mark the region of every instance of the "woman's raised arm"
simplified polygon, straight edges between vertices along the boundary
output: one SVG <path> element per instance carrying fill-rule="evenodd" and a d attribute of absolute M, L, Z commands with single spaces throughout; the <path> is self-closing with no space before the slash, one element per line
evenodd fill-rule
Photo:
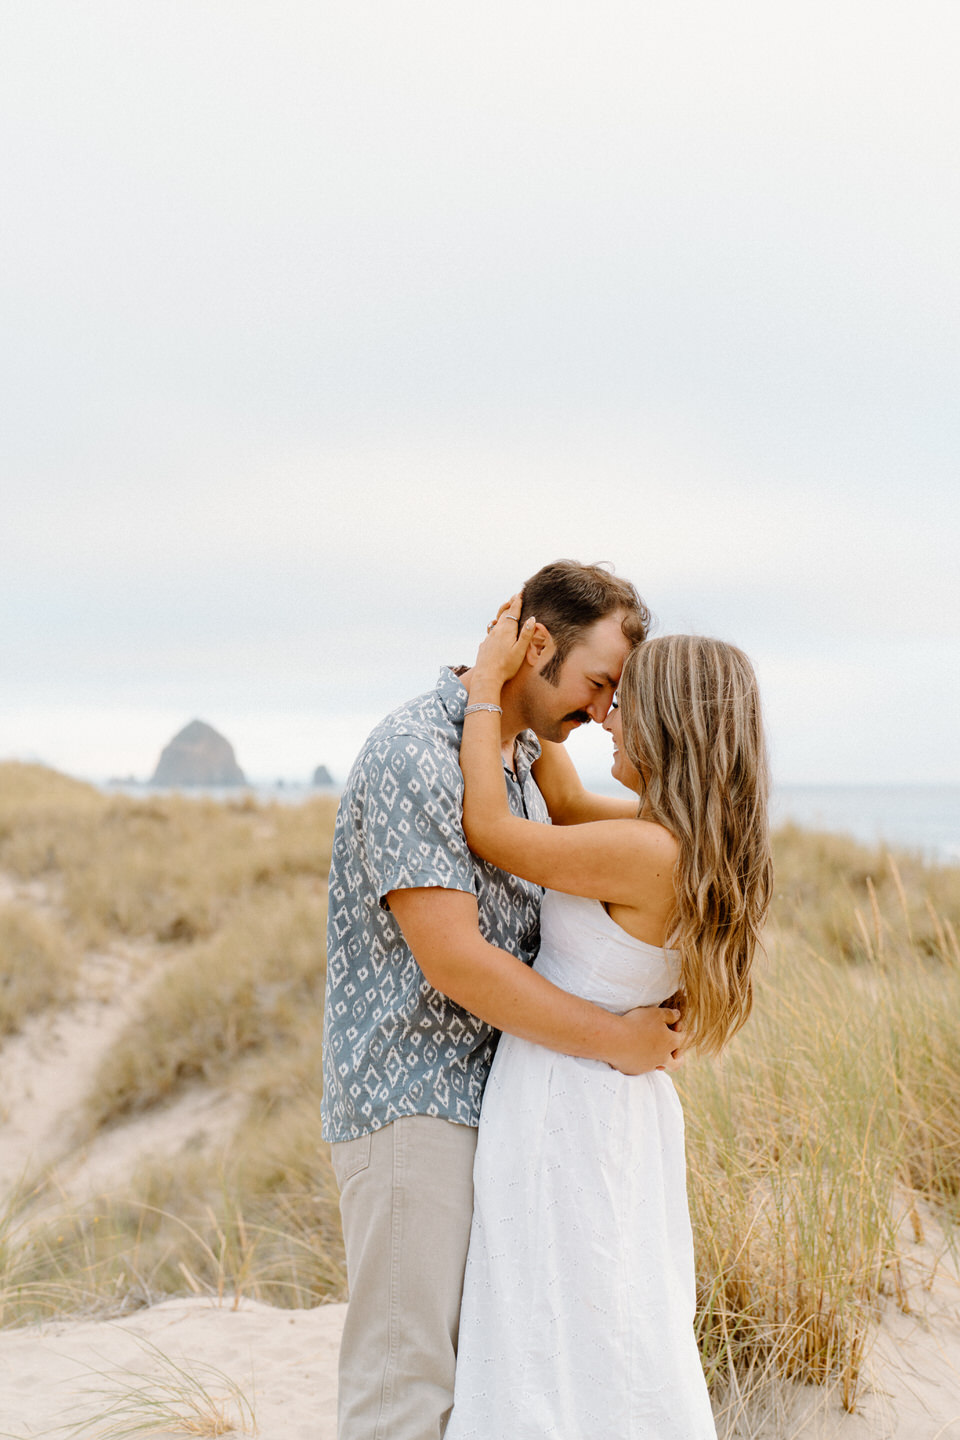
<path fill-rule="evenodd" d="M 463 815 L 464 831 L 472 850 L 495 865 L 540 885 L 569 893 L 632 906 L 646 886 L 657 888 L 670 883 L 676 842 L 659 826 L 635 819 L 611 818 L 575 827 L 545 825 L 518 817 L 510 810 L 503 778 L 499 705 L 503 684 L 519 667 L 536 627 L 533 616 L 515 633 L 515 621 L 505 614 L 482 644 L 469 678 L 469 702 L 466 708 L 460 757 L 465 784 Z"/>
<path fill-rule="evenodd" d="M 553 823 L 557 825 L 581 824 L 587 821 L 611 819 L 632 819 L 638 815 L 639 801 L 635 795 L 626 793 L 621 796 L 606 796 L 587 790 L 564 744 L 543 740 L 541 744 L 541 756 L 534 764 L 532 773 L 545 801 Z"/>

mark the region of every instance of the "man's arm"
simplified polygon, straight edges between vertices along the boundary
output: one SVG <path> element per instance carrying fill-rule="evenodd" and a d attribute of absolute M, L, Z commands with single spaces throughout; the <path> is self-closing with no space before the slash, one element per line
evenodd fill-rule
<path fill-rule="evenodd" d="M 386 898 L 406 941 L 429 984 L 492 1026 L 562 1053 L 604 1061 L 625 1074 L 639 1074 L 658 1068 L 675 1069 L 681 1036 L 668 1026 L 679 1019 L 680 1011 L 646 1006 L 618 1016 L 559 988 L 514 957 L 487 942 L 480 933 L 476 898 L 467 892 L 434 888 L 392 890 Z"/>

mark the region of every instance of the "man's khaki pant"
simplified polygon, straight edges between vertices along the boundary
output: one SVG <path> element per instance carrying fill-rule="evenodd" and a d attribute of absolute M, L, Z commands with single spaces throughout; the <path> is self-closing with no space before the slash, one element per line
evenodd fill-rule
<path fill-rule="evenodd" d="M 405 1117 L 361 1139 L 331 1145 L 332 1162 L 339 1186 L 350 1295 L 339 1361 L 338 1440 L 441 1440 L 452 1407 L 460 1304 L 473 1207 L 473 1166 L 477 1129 L 426 1116 Z"/>

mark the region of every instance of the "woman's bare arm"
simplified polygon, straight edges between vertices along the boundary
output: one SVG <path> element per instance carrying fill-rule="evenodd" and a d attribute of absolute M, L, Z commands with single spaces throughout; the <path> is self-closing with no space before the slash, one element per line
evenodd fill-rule
<path fill-rule="evenodd" d="M 517 636 L 498 624 L 482 646 L 469 680 L 470 698 L 468 713 L 475 704 L 486 707 L 465 715 L 460 761 L 465 780 L 463 816 L 464 831 L 472 850 L 499 867 L 541 885 L 564 892 L 635 907 L 640 894 L 658 911 L 672 899 L 672 871 L 676 856 L 676 841 L 660 826 L 634 818 L 600 820 L 576 826 L 548 826 L 516 817 L 509 809 L 502 770 L 499 716 L 488 707 L 497 705 L 504 680 L 516 669 L 531 637 L 534 622 L 530 618 Z"/>
<path fill-rule="evenodd" d="M 541 741 L 541 757 L 533 765 L 533 776 L 543 796 L 553 823 L 557 825 L 569 825 L 598 820 L 631 819 L 638 815 L 639 798 L 626 790 L 622 796 L 606 796 L 587 790 L 565 746 L 557 742 Z"/>

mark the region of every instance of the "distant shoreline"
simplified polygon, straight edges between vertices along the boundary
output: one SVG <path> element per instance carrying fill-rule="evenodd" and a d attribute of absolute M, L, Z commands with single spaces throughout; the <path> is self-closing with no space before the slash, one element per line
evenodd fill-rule
<path fill-rule="evenodd" d="M 917 852 L 937 863 L 960 864 L 960 786 L 848 786 L 783 786 L 774 787 L 772 814 L 775 826 L 791 821 L 805 828 L 848 834 L 865 844 L 884 844 L 894 848 Z"/>
<path fill-rule="evenodd" d="M 936 863 L 960 864 L 960 785 L 803 785 L 775 785 L 772 809 L 774 826 L 792 822 L 808 829 L 846 834 L 867 845 L 886 844 L 893 848 L 913 851 Z M 209 798 L 226 802 L 248 797 L 259 803 L 298 804 L 315 797 L 340 795 L 342 785 L 316 786 L 304 781 L 255 781 L 231 787 L 186 787 L 170 789 L 125 780 L 94 783 L 101 792 L 146 797 L 177 793 L 193 798 Z M 609 776 L 585 776 L 586 784 L 604 793 L 616 793 L 617 787 Z"/>

